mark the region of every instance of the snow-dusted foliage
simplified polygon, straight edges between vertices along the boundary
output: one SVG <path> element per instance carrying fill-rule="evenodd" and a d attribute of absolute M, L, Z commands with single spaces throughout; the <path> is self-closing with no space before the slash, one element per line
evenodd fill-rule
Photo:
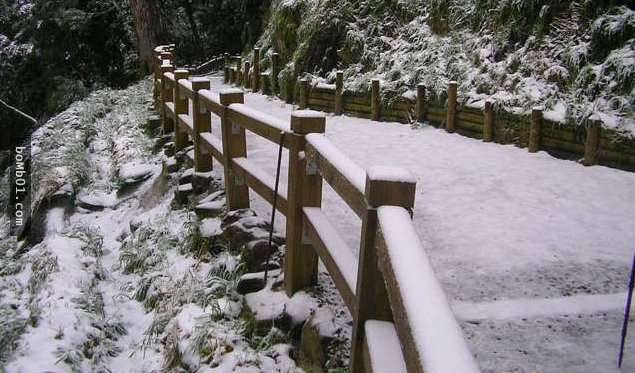
<path fill-rule="evenodd" d="M 430 98 L 444 103 L 449 80 L 459 81 L 459 98 L 479 107 L 486 98 L 494 98 L 498 106 L 513 112 L 523 112 L 538 104 L 545 106 L 551 120 L 582 124 L 593 115 L 603 120 L 605 126 L 631 135 L 635 130 L 633 91 L 635 35 L 635 12 L 623 6 L 617 7 L 580 1 L 557 2 L 526 0 L 497 0 L 493 1 L 459 0 L 447 1 L 431 0 L 423 2 L 411 0 L 377 1 L 337 1 L 288 0 L 274 2 L 269 25 L 258 43 L 269 56 L 275 49 L 288 63 L 279 78 L 308 73 L 323 81 L 334 82 L 336 69 L 344 70 L 345 86 L 353 90 L 368 90 L 371 78 L 381 79 L 383 93 L 387 99 L 403 95 L 413 98 L 415 85 L 425 83 Z"/>

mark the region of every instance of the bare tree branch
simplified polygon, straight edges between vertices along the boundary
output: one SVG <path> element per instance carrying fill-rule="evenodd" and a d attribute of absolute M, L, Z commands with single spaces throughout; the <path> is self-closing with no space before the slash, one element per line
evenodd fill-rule
<path fill-rule="evenodd" d="M 15 112 L 25 118 L 33 122 L 33 124 L 37 124 L 38 122 L 36 119 L 29 115 L 23 112 L 17 108 L 10 105 L 1 99 L 0 98 L 0 103 L 9 109 Z"/>

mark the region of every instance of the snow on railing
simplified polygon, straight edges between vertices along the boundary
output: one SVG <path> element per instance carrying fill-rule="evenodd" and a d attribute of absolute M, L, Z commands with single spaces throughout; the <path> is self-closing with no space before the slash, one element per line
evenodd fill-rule
<path fill-rule="evenodd" d="M 194 167 L 197 172 L 212 171 L 212 157 L 223 165 L 228 210 L 250 207 L 249 191 L 253 190 L 271 204 L 275 199 L 280 212 L 286 216 L 286 245 L 284 283 L 286 292 L 290 295 L 314 283 L 317 277 L 317 256 L 322 260 L 353 317 L 353 335 L 351 351 L 351 370 L 356 372 L 364 370 L 384 371 L 384 367 L 417 372 L 474 372 L 478 370 L 440 286 L 434 275 L 408 214 L 414 206 L 416 181 L 407 171 L 396 168 L 377 167 L 363 170 L 324 136 L 326 119 L 323 113 L 307 110 L 293 111 L 289 121 L 284 121 L 244 105 L 244 92 L 239 89 L 226 89 L 217 93 L 210 91 L 210 80 L 190 76 L 187 70 L 173 68 L 170 51 L 158 50 L 155 86 L 165 134 L 173 133 L 175 152 L 183 150 L 190 137 L 194 143 Z M 283 146 L 289 151 L 287 190 L 275 192 L 275 181 L 247 157 L 246 130 Z M 343 238 L 321 208 L 323 180 L 327 182 L 362 221 L 359 256 L 355 257 Z M 225 69 L 227 81 L 241 84 L 249 83 L 256 91 L 260 82 L 241 73 L 240 64 L 231 72 Z M 220 138 L 211 133 L 211 114 L 220 117 Z M 253 67 L 259 67 L 259 53 L 254 53 Z M 341 73 L 335 90 L 341 93 Z M 227 67 L 232 59 L 226 54 Z M 307 249 L 307 241 L 313 249 Z"/>

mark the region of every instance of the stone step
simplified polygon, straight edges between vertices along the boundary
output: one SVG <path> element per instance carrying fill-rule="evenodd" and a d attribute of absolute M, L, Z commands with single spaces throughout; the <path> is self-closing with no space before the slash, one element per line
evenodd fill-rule
<path fill-rule="evenodd" d="M 179 185 L 175 191 L 175 199 L 178 203 L 183 204 L 187 202 L 189 195 L 190 197 L 193 193 L 193 189 L 192 184 L 187 183 L 189 184 L 185 184 Z"/>
<path fill-rule="evenodd" d="M 168 173 L 173 173 L 178 171 L 180 167 L 180 166 L 175 157 L 169 157 L 165 162 L 165 166 L 167 170 Z"/>
<path fill-rule="evenodd" d="M 179 178 L 179 184 L 188 184 L 188 183 L 192 184 L 192 181 L 194 173 L 194 168 L 188 168 L 183 172 Z"/>

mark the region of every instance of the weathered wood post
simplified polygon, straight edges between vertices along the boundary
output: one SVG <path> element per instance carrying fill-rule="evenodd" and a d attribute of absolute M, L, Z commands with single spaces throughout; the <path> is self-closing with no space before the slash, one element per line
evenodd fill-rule
<path fill-rule="evenodd" d="M 380 85 L 378 79 L 373 79 L 371 82 L 371 106 L 372 120 L 378 121 L 380 118 L 380 110 L 381 106 L 380 93 Z"/>
<path fill-rule="evenodd" d="M 598 152 L 600 141 L 600 128 L 601 128 L 599 120 L 594 120 L 589 122 L 586 129 L 587 131 L 585 144 L 584 159 L 584 165 L 589 166 L 598 164 Z"/>
<path fill-rule="evenodd" d="M 392 321 L 392 313 L 385 286 L 384 277 L 378 266 L 377 248 L 378 222 L 377 210 L 381 205 L 390 205 L 399 206 L 409 209 L 413 208 L 416 188 L 416 180 L 407 170 L 382 167 L 368 168 L 365 187 L 366 210 L 362 217 L 362 226 L 359 255 L 356 290 L 357 307 L 353 316 L 353 333 L 350 364 L 350 371 L 354 373 L 364 372 L 363 354 L 364 332 L 364 324 L 368 319 Z"/>
<path fill-rule="evenodd" d="M 174 70 L 174 95 L 173 97 L 175 113 L 174 128 L 174 142 L 175 152 L 182 150 L 186 146 L 188 137 L 187 132 L 179 128 L 178 121 L 178 114 L 188 114 L 188 99 L 181 96 L 180 89 L 179 80 L 184 79 L 188 79 L 189 71 L 184 69 Z"/>
<path fill-rule="evenodd" d="M 160 112 L 162 120 L 162 127 L 164 135 L 172 132 L 173 128 L 173 122 L 171 122 L 167 116 L 165 105 L 168 102 L 172 102 L 173 98 L 173 92 L 166 81 L 164 74 L 167 73 L 173 73 L 175 68 L 171 65 L 162 65 L 160 69 L 161 73 L 161 95 L 160 93 L 161 103 Z"/>
<path fill-rule="evenodd" d="M 336 74 L 336 83 L 335 94 L 334 105 L 335 105 L 334 109 L 335 115 L 341 115 L 343 111 L 342 99 L 343 89 L 343 71 L 337 71 Z"/>
<path fill-rule="evenodd" d="M 229 83 L 229 74 L 230 62 L 229 53 L 224 53 L 224 78 L 223 80 L 225 84 Z"/>
<path fill-rule="evenodd" d="M 235 81 L 238 86 L 244 85 L 243 84 L 242 64 L 242 57 L 238 57 L 237 59 L 236 70 L 236 74 Z"/>
<path fill-rule="evenodd" d="M 289 158 L 287 204 L 286 247 L 284 268 L 285 272 L 285 288 L 287 295 L 291 296 L 296 292 L 315 283 L 317 279 L 317 254 L 310 244 L 303 240 L 303 207 L 317 207 L 321 206 L 322 178 L 316 171 L 311 174 L 307 172 L 306 158 L 303 154 L 305 147 L 305 136 L 310 133 L 324 133 L 326 121 L 324 113 L 307 110 L 302 110 L 291 113 L 291 128 L 292 134 L 287 134 L 290 138 L 284 140 L 289 143 Z"/>
<path fill-rule="evenodd" d="M 446 118 L 446 131 L 451 133 L 455 131 L 456 112 L 457 102 L 457 82 L 452 80 L 449 84 L 448 89 L 447 109 Z"/>
<path fill-rule="evenodd" d="M 244 68 L 243 77 L 244 87 L 248 89 L 249 88 L 251 87 L 250 74 L 250 62 L 248 61 L 247 60 L 244 64 Z"/>
<path fill-rule="evenodd" d="M 308 106 L 309 87 L 309 83 L 307 78 L 302 78 L 299 83 L 300 86 L 299 109 L 306 109 Z"/>
<path fill-rule="evenodd" d="M 528 146 L 528 150 L 531 154 L 537 152 L 540 148 L 541 126 L 542 124 L 543 108 L 538 106 L 532 108 L 531 119 L 531 123 L 529 137 Z"/>
<path fill-rule="evenodd" d="M 211 119 L 209 111 L 202 110 L 202 106 L 200 104 L 198 91 L 205 89 L 210 90 L 210 81 L 205 78 L 196 77 L 192 79 L 192 90 L 194 91 L 193 108 L 191 115 L 193 122 L 193 138 L 195 149 L 194 167 L 196 172 L 207 172 L 212 170 L 212 158 L 211 154 L 207 153 L 202 145 L 202 140 L 199 133 L 206 132 L 211 132 Z"/>
<path fill-rule="evenodd" d="M 494 137 L 494 119 L 493 104 L 492 100 L 487 99 L 484 104 L 484 112 L 483 135 L 483 142 L 489 142 L 493 141 Z"/>
<path fill-rule="evenodd" d="M 252 73 L 252 89 L 255 93 L 256 92 L 260 89 L 260 48 L 254 48 L 252 66 L 253 64 Z"/>
<path fill-rule="evenodd" d="M 230 67 L 229 70 L 229 84 L 232 84 L 232 86 L 235 82 L 235 69 L 232 67 Z"/>
<path fill-rule="evenodd" d="M 425 121 L 425 115 L 426 93 L 426 89 L 425 85 L 421 83 L 417 85 L 417 89 L 415 109 L 416 121 L 421 122 Z"/>
<path fill-rule="evenodd" d="M 270 86 L 272 95 L 275 96 L 279 93 L 278 87 L 278 74 L 280 70 L 279 67 L 279 54 L 274 52 L 271 56 L 271 77 L 270 75 L 271 82 Z"/>
<path fill-rule="evenodd" d="M 228 106 L 235 103 L 244 103 L 244 94 L 242 90 L 238 89 L 225 89 L 220 92 L 219 96 L 220 102 L 224 107 L 221 117 L 221 130 L 222 134 L 224 173 L 226 198 L 228 210 L 232 210 L 249 207 L 249 191 L 248 187 L 243 179 L 238 177 L 233 170 L 232 159 L 240 157 L 246 157 L 246 140 L 245 129 L 237 124 L 232 123 L 229 119 L 228 114 Z"/>

